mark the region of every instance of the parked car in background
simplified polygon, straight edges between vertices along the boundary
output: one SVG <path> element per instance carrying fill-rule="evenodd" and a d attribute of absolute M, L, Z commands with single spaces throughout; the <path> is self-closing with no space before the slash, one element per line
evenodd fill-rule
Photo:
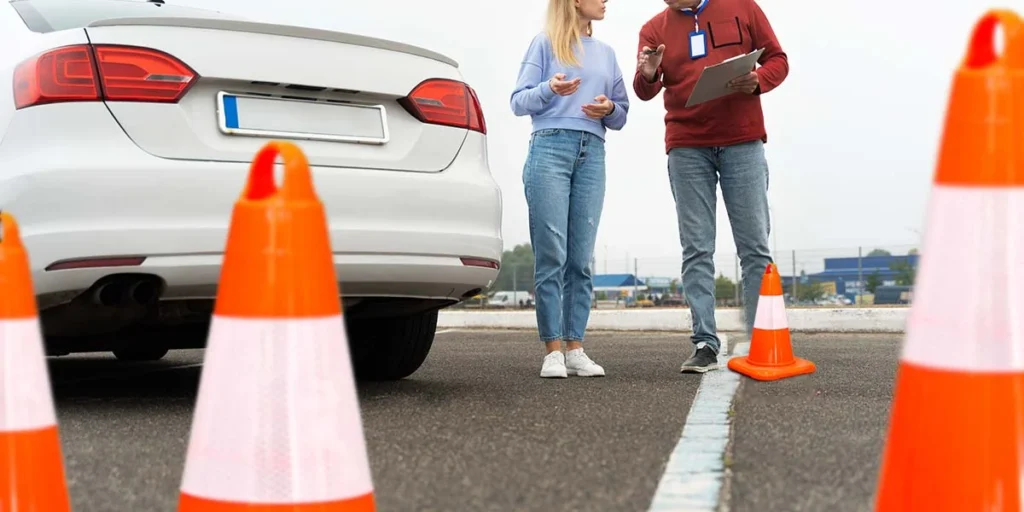
<path fill-rule="evenodd" d="M 913 297 L 913 291 L 911 286 L 901 285 L 892 285 L 888 286 L 880 286 L 875 289 L 873 304 L 878 305 L 909 305 Z"/>
<path fill-rule="evenodd" d="M 362 378 L 397 379 L 415 372 L 430 351 L 439 310 L 478 294 L 496 279 L 501 255 L 501 194 L 488 166 L 486 124 L 475 90 L 463 82 L 456 62 L 433 51 L 396 42 L 331 31 L 248 21 L 232 15 L 144 0 L 14 0 L 0 7 L 0 41 L 9 59 L 0 73 L 0 208 L 17 216 L 29 256 L 49 354 L 112 350 L 120 360 L 156 360 L 172 349 L 202 347 L 212 310 L 231 210 L 243 187 L 251 159 L 269 139 L 296 141 L 309 158 L 318 194 L 325 205 L 356 372 Z"/>
<path fill-rule="evenodd" d="M 517 308 L 532 307 L 535 299 L 533 295 L 527 291 L 497 291 L 487 299 L 487 305 L 491 307 L 500 307 Z"/>

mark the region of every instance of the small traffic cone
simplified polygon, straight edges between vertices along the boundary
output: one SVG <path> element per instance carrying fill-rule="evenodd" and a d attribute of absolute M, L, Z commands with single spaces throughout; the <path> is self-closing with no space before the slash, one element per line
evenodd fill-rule
<path fill-rule="evenodd" d="M 876 510 L 882 512 L 1024 511 L 1024 293 L 1024 274 L 1019 267 L 1024 260 L 1024 143 L 1024 20 L 1009 10 L 991 10 L 975 26 L 966 55 L 954 77 L 937 165 L 913 300 L 897 375 L 889 428 L 880 471 Z M 1001 24 L 1006 42 L 1003 55 L 997 55 L 992 43 L 996 26 Z"/>
<path fill-rule="evenodd" d="M 307 160 L 299 148 L 289 143 L 270 142 L 255 156 L 246 188 L 234 208 L 198 394 L 179 499 L 180 512 L 374 512 L 375 498 L 324 208 L 316 194 Z M 279 155 L 285 162 L 284 182 L 279 189 L 274 182 L 274 164 Z"/>
<path fill-rule="evenodd" d="M 762 281 L 750 346 L 749 355 L 729 359 L 728 368 L 736 372 L 757 380 L 770 381 L 812 373 L 817 369 L 813 362 L 793 356 L 790 333 L 787 320 L 781 280 L 775 263 L 770 263 L 766 268 Z"/>
<path fill-rule="evenodd" d="M 22 243 L 15 218 L 7 212 L 0 212 L 0 512 L 58 512 L 70 510 L 61 446 L 30 271 L 28 255 Z"/>

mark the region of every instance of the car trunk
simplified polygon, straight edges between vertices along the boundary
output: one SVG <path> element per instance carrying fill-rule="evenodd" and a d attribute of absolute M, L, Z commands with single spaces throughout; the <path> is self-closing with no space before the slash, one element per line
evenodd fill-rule
<path fill-rule="evenodd" d="M 145 47 L 162 51 L 180 60 L 199 76 L 178 103 L 107 102 L 109 109 L 131 139 L 143 150 L 166 159 L 247 162 L 270 138 L 299 141 L 311 164 L 317 166 L 429 172 L 444 170 L 456 156 L 466 136 L 466 129 L 422 122 L 398 102 L 425 80 L 433 78 L 461 80 L 455 61 L 425 50 L 387 41 L 322 30 L 230 20 L 191 18 L 141 18 L 98 21 L 85 28 L 91 43 Z"/>

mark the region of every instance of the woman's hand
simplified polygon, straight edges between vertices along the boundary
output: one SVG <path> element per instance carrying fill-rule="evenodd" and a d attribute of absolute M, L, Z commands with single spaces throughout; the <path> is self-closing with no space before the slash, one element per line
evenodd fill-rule
<path fill-rule="evenodd" d="M 602 94 L 595 98 L 596 103 L 584 105 L 582 109 L 588 117 L 595 119 L 600 119 L 614 112 L 615 104 L 604 95 Z"/>
<path fill-rule="evenodd" d="M 549 84 L 553 92 L 562 96 L 567 96 L 576 92 L 581 82 L 581 78 L 577 77 L 570 81 L 565 81 L 566 75 L 563 73 L 559 73 L 549 80 Z"/>

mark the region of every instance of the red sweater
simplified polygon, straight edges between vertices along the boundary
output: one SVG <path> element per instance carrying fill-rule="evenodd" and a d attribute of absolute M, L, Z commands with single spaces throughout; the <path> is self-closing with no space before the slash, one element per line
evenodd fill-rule
<path fill-rule="evenodd" d="M 667 46 L 653 83 L 647 81 L 637 69 L 633 85 L 637 97 L 644 101 L 652 100 L 663 88 L 666 113 L 666 152 L 676 147 L 702 147 L 731 145 L 759 139 L 768 142 L 759 95 L 769 92 L 782 83 L 789 71 L 788 61 L 764 13 L 754 0 L 709 0 L 697 18 L 701 28 L 706 34 L 707 56 L 695 60 L 690 58 L 689 34 L 694 31 L 694 16 L 690 13 L 667 8 L 647 22 L 640 31 L 638 53 L 645 46 L 656 49 L 661 43 Z M 756 72 L 760 81 L 759 89 L 752 95 L 737 93 L 688 108 L 685 104 L 704 67 L 764 47 Z"/>

